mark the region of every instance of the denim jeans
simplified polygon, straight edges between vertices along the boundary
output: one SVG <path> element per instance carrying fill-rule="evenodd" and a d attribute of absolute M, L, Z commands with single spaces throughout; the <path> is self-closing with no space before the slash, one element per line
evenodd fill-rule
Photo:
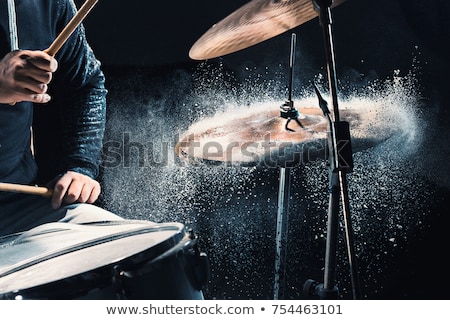
<path fill-rule="evenodd" d="M 88 204 L 74 204 L 63 206 L 56 210 L 51 207 L 50 199 L 39 196 L 31 195 L 18 194 L 8 200 L 13 200 L 6 203 L 0 203 L 0 236 L 2 236 L 25 231 L 45 223 L 54 222 L 81 223 L 85 223 L 103 221 L 122 220 L 122 218 L 115 214 L 94 205 Z"/>

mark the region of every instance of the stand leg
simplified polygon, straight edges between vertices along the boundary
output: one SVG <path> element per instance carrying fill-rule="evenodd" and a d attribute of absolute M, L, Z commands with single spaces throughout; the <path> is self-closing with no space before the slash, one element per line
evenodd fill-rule
<path fill-rule="evenodd" d="M 274 290 L 274 300 L 284 299 L 285 282 L 286 274 L 286 256 L 287 248 L 288 226 L 288 217 L 290 193 L 291 175 L 291 168 L 280 167 L 279 176 L 278 208 L 277 213 L 276 247 L 275 271 Z"/>
<path fill-rule="evenodd" d="M 326 247 L 325 262 L 324 279 L 324 285 L 323 289 L 328 292 L 332 292 L 336 291 L 335 284 L 336 257 L 337 247 L 337 243 L 335 240 L 338 236 L 339 217 L 338 217 L 340 201 L 339 196 L 339 178 L 337 173 L 330 173 L 330 188 L 328 218 L 327 232 Z"/>
<path fill-rule="evenodd" d="M 339 180 L 340 180 L 341 186 L 340 184 L 341 195 L 343 202 L 343 212 L 345 228 L 347 249 L 352 285 L 352 290 L 354 299 L 361 299 L 360 287 L 360 283 L 358 271 L 357 262 L 354 246 L 354 242 L 353 229 L 351 222 L 351 218 L 349 206 L 348 192 L 347 181 L 345 176 L 343 172 L 338 172 L 341 176 Z"/>

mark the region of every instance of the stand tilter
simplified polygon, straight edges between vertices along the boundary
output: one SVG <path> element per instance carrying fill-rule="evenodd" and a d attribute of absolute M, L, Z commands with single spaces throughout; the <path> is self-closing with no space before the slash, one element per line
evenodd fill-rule
<path fill-rule="evenodd" d="M 286 130 L 291 132 L 296 131 L 289 128 L 289 123 L 293 120 L 302 128 L 304 128 L 303 124 L 300 121 L 300 115 L 298 111 L 294 106 L 294 103 L 292 99 L 293 85 L 293 73 L 294 69 L 295 53 L 296 37 L 295 33 L 293 33 L 291 39 L 290 63 L 290 77 L 288 93 L 288 99 L 280 108 L 280 117 L 287 119 L 285 127 Z"/>

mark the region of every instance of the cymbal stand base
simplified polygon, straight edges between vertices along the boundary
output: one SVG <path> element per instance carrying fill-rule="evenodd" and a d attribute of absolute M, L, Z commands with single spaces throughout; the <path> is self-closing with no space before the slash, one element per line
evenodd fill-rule
<path fill-rule="evenodd" d="M 316 297 L 320 299 L 321 300 L 335 300 L 339 298 L 339 291 L 337 287 L 335 285 L 331 290 L 329 289 L 325 289 L 323 284 L 320 284 L 319 282 L 310 279 L 305 282 L 303 289 L 303 292 L 304 296 L 311 297 Z"/>

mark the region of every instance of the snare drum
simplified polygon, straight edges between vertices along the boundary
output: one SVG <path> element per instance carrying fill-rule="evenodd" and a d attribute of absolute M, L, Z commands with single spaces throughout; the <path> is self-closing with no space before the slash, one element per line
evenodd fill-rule
<path fill-rule="evenodd" d="M 192 232 L 187 232 L 184 225 L 179 223 L 153 223 L 144 221 L 121 220 L 117 221 L 82 225 L 58 222 L 45 224 L 25 232 L 0 238 L 0 299 L 161 299 L 183 299 L 196 300 L 203 299 L 202 286 L 206 283 L 209 271 L 206 256 L 198 250 L 197 239 Z"/>

